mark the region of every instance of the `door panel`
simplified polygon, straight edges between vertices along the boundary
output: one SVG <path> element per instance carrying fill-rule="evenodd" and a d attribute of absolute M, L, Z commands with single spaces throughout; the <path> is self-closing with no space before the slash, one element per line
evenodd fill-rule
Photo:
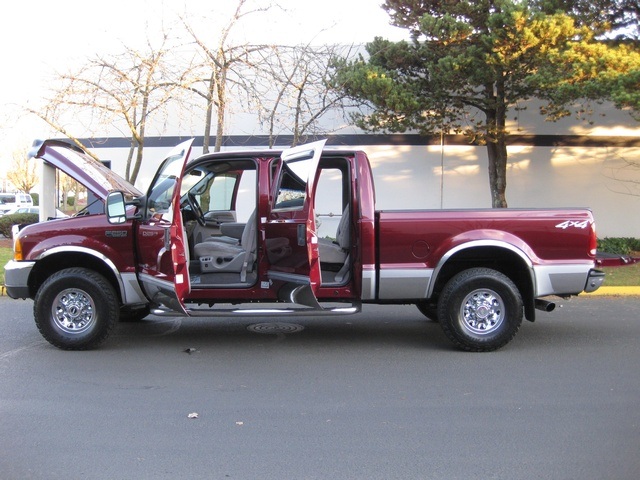
<path fill-rule="evenodd" d="M 325 141 L 320 141 L 286 150 L 282 153 L 282 160 L 278 177 L 273 194 L 273 200 L 265 228 L 265 247 L 270 264 L 269 276 L 271 280 L 309 287 L 309 291 L 300 288 L 294 289 L 284 286 L 280 289 L 290 297 L 290 291 L 302 292 L 299 298 L 310 299 L 320 284 L 320 267 L 318 257 L 318 245 L 313 198 L 315 177 Z M 307 300 L 300 302 L 314 307 L 318 304 Z"/>
<path fill-rule="evenodd" d="M 180 191 L 182 175 L 191 150 L 192 139 L 177 146 L 162 163 L 150 186 L 137 233 L 139 260 L 139 278 L 149 298 L 157 303 L 186 314 L 182 301 L 190 290 L 188 267 L 189 263 L 187 243 L 180 208 Z"/>

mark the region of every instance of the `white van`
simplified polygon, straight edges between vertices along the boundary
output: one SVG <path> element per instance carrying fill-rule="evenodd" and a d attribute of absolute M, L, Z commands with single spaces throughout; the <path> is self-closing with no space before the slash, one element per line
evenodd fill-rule
<path fill-rule="evenodd" d="M 33 201 L 31 195 L 24 193 L 0 193 L 0 216 L 5 214 L 8 211 L 18 207 L 29 207 L 33 206 Z"/>

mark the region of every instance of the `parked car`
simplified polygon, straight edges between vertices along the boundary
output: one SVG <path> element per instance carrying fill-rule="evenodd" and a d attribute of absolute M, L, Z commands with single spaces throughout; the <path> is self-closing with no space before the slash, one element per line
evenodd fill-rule
<path fill-rule="evenodd" d="M 20 207 L 14 208 L 6 212 L 5 215 L 11 215 L 19 213 L 28 213 L 40 215 L 39 214 L 40 211 L 39 206 L 32 206 L 28 207 Z M 63 212 L 56 208 L 56 213 L 55 218 L 65 218 L 69 216 Z"/>
<path fill-rule="evenodd" d="M 16 232 L 28 225 L 39 222 L 39 207 L 32 207 L 20 207 L 10 210 L 5 214 L 0 217 L 0 234 L 1 234 L 8 238 L 12 238 L 15 232 Z M 61 211 L 56 209 L 56 218 L 65 218 L 70 217 Z"/>
<path fill-rule="evenodd" d="M 0 216 L 4 215 L 9 211 L 15 208 L 20 207 L 28 207 L 33 206 L 33 200 L 30 194 L 23 193 L 0 193 Z"/>

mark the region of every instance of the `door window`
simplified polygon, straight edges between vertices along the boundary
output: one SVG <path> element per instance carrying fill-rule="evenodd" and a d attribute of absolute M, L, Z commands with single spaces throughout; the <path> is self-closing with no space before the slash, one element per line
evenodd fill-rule
<path fill-rule="evenodd" d="M 182 172 L 184 157 L 180 154 L 166 159 L 164 167 L 154 181 L 149 191 L 149 196 L 147 204 L 147 218 L 153 217 L 157 220 L 162 220 L 171 222 L 173 213 L 172 210 L 172 199 L 179 177 Z"/>
<path fill-rule="evenodd" d="M 305 158 L 300 160 L 294 160 L 285 162 L 282 167 L 274 209 L 277 210 L 303 210 L 307 187 L 307 181 L 313 169 L 317 163 L 313 158 Z"/>

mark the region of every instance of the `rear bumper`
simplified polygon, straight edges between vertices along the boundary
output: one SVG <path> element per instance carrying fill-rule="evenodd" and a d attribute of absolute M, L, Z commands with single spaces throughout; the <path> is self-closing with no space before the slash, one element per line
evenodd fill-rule
<path fill-rule="evenodd" d="M 602 286 L 605 279 L 605 272 L 595 269 L 590 269 L 586 284 L 584 290 L 585 292 L 589 293 L 593 292 Z"/>
<path fill-rule="evenodd" d="M 9 297 L 16 299 L 25 299 L 30 297 L 30 294 L 28 284 L 28 279 L 35 262 L 29 261 L 24 261 L 18 262 L 11 259 L 5 266 L 5 288 Z"/>

